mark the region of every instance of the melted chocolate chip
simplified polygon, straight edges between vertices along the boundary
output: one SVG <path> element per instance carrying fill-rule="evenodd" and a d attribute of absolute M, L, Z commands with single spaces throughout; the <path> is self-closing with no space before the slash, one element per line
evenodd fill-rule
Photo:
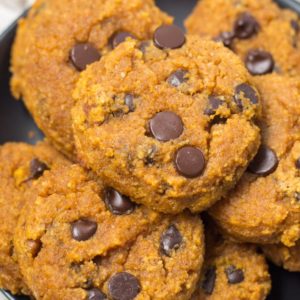
<path fill-rule="evenodd" d="M 228 280 L 228 283 L 232 284 L 236 284 L 240 283 L 244 281 L 244 274 L 243 270 L 239 269 L 238 269 L 234 266 L 232 265 L 228 267 L 225 270 L 226 275 Z"/>
<path fill-rule="evenodd" d="M 249 72 L 253 75 L 262 75 L 270 73 L 272 73 L 274 69 L 275 63 L 272 55 L 268 52 L 261 50 L 256 49 L 254 50 L 250 50 L 247 55 L 245 61 L 246 66 Z"/>
<path fill-rule="evenodd" d="M 162 234 L 160 242 L 160 248 L 163 253 L 167 256 L 171 256 L 173 250 L 177 250 L 181 246 L 183 239 L 180 232 L 179 231 L 175 225 L 170 225 L 167 230 Z"/>
<path fill-rule="evenodd" d="M 37 179 L 42 176 L 45 171 L 50 169 L 47 165 L 38 159 L 33 159 L 30 163 L 30 179 Z"/>
<path fill-rule="evenodd" d="M 96 233 L 97 229 L 97 223 L 86 219 L 81 219 L 71 224 L 71 232 L 73 239 L 77 240 L 78 241 L 85 241 L 89 239 Z"/>
<path fill-rule="evenodd" d="M 215 114 L 219 107 L 223 105 L 224 103 L 224 101 L 215 96 L 209 96 L 208 101 L 209 99 L 209 104 L 207 108 L 205 109 L 204 114 L 210 116 Z"/>
<path fill-rule="evenodd" d="M 125 103 L 127 106 L 129 110 L 129 112 L 133 112 L 135 110 L 134 97 L 132 94 L 126 94 L 125 97 L 124 102 L 125 100 Z"/>
<path fill-rule="evenodd" d="M 113 214 L 118 215 L 127 215 L 131 214 L 134 210 L 136 206 L 128 197 L 121 194 L 117 191 L 114 189 L 110 188 L 105 191 L 105 202 L 108 208 Z"/>
<path fill-rule="evenodd" d="M 278 165 L 278 159 L 276 153 L 271 149 L 268 146 L 262 145 L 258 151 L 257 155 L 255 157 L 250 164 L 247 170 L 254 174 L 262 176 L 266 176 L 274 172 L 276 169 Z"/>
<path fill-rule="evenodd" d="M 119 32 L 112 36 L 112 37 L 110 41 L 111 45 L 111 46 L 113 49 L 117 47 L 118 45 L 122 43 L 128 38 L 136 39 L 136 37 L 132 34 L 128 32 Z"/>
<path fill-rule="evenodd" d="M 171 74 L 167 80 L 167 81 L 170 85 L 174 87 L 178 87 L 183 83 L 187 80 L 186 79 L 185 77 L 187 73 L 187 71 L 181 70 L 177 70 Z"/>
<path fill-rule="evenodd" d="M 246 39 L 250 38 L 256 34 L 259 30 L 259 24 L 257 21 L 251 14 L 247 13 L 242 13 L 235 22 L 234 27 L 234 35 L 239 39 Z"/>
<path fill-rule="evenodd" d="M 206 294 L 211 295 L 213 292 L 215 286 L 216 278 L 216 268 L 217 267 L 213 266 L 206 271 L 203 282 L 202 283 L 202 288 Z"/>
<path fill-rule="evenodd" d="M 180 48 L 185 44 L 186 40 L 184 32 L 177 26 L 175 25 L 163 25 L 157 29 L 154 33 L 154 44 L 157 48 L 164 49 L 173 49 Z"/>
<path fill-rule="evenodd" d="M 300 170 L 300 156 L 296 161 L 295 163 L 295 167 Z"/>
<path fill-rule="evenodd" d="M 106 295 L 103 292 L 96 288 L 95 288 L 88 290 L 88 298 L 86 299 L 91 300 L 106 300 L 108 299 Z"/>
<path fill-rule="evenodd" d="M 224 46 L 230 49 L 232 49 L 233 45 L 234 37 L 235 39 L 234 33 L 230 32 L 221 32 L 214 40 L 217 42 L 222 42 Z"/>
<path fill-rule="evenodd" d="M 235 90 L 234 101 L 241 110 L 243 110 L 243 97 L 249 99 L 252 104 L 258 104 L 259 100 L 259 98 L 257 92 L 254 90 L 255 89 L 246 83 L 244 83 L 239 85 L 235 88 Z"/>
<path fill-rule="evenodd" d="M 139 294 L 141 290 L 141 286 L 139 281 L 136 277 L 129 273 L 125 272 L 121 272 L 114 275 L 109 279 L 108 284 L 108 288 L 111 298 L 115 300 L 132 300 Z"/>
<path fill-rule="evenodd" d="M 40 251 L 42 247 L 42 244 L 40 240 L 28 240 L 27 243 L 27 245 L 30 250 L 30 252 L 33 258 L 37 257 L 37 256 Z"/>

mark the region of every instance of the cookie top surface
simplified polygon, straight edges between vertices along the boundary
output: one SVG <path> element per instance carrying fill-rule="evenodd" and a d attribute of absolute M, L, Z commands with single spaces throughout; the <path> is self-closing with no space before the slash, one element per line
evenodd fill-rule
<path fill-rule="evenodd" d="M 87 65 L 99 60 L 107 52 L 130 36 L 143 40 L 151 38 L 154 30 L 162 24 L 172 22 L 170 18 L 156 7 L 153 0 L 133 0 L 129 1 L 109 0 L 51 0 L 47 1 L 39 0 L 34 4 L 26 18 L 20 21 L 12 57 L 12 70 L 13 74 L 12 89 L 16 97 L 22 97 L 38 125 L 52 142 L 63 152 L 71 156 L 74 150 L 70 111 L 73 105 L 71 92 L 75 85 L 80 73 Z"/>
<path fill-rule="evenodd" d="M 82 73 L 74 93 L 76 104 L 72 113 L 79 159 L 92 169 L 105 181 L 125 194 L 129 195 L 137 202 L 142 203 L 162 212 L 177 213 L 187 208 L 195 212 L 201 211 L 211 205 L 235 183 L 257 150 L 259 139 L 259 132 L 251 119 L 260 112 L 259 94 L 252 85 L 248 74 L 239 59 L 223 46 L 211 41 L 199 39 L 193 36 L 185 37 L 181 31 L 175 41 L 169 41 L 170 33 L 175 30 L 173 26 L 159 28 L 154 35 L 154 42 L 142 43 L 133 40 L 125 42 L 104 58 L 101 63 L 95 63 Z M 174 43 L 175 49 L 168 48 L 168 43 Z M 164 31 L 169 32 L 164 36 Z"/>
<path fill-rule="evenodd" d="M 1 242 L 0 245 L 0 287 L 9 290 L 13 293 L 29 293 L 22 281 L 18 266 L 14 258 L 13 235 L 17 222 L 21 210 L 27 200 L 27 194 L 39 181 L 48 170 L 57 165 L 66 164 L 66 160 L 55 150 L 51 146 L 44 142 L 33 146 L 21 143 L 10 143 L 0 146 L 0 212 L 0 216 L 3 221 L 0 227 Z"/>
<path fill-rule="evenodd" d="M 203 260 L 204 246 L 201 220 L 196 216 L 185 214 L 171 217 L 159 214 L 143 206 L 137 206 L 127 197 L 121 195 L 116 190 L 104 188 L 89 178 L 81 167 L 75 165 L 49 172 L 40 184 L 32 205 L 26 208 L 26 213 L 21 216 L 16 233 L 15 242 L 19 263 L 25 279 L 37 299 L 94 299 L 93 295 L 102 295 L 100 299 L 119 299 L 123 300 L 138 299 L 189 299 L 199 278 Z"/>
<path fill-rule="evenodd" d="M 296 241 L 300 239 L 300 174 L 298 161 L 300 156 L 300 82 L 298 78 L 292 78 L 271 74 L 256 79 L 256 85 L 262 97 L 263 115 L 259 121 L 262 129 L 262 145 L 257 155 L 250 164 L 248 171 L 243 177 L 235 190 L 228 195 L 225 200 L 217 204 L 209 211 L 215 220 L 226 233 L 241 241 L 261 243 L 282 243 L 290 247 L 294 245 Z"/>
<path fill-rule="evenodd" d="M 191 16 L 187 19 L 186 24 L 189 33 L 209 37 L 224 43 L 242 58 L 251 74 L 256 75 L 261 75 L 273 72 L 295 76 L 300 73 L 300 52 L 298 51 L 299 37 L 299 23 L 297 14 L 291 11 L 280 9 L 274 1 L 268 0 L 220 0 L 214 1 L 204 0 L 199 2 Z"/>

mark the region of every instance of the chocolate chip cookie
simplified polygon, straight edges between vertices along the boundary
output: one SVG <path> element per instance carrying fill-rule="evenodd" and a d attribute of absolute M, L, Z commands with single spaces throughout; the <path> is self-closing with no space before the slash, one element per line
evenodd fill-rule
<path fill-rule="evenodd" d="M 231 49 L 243 59 L 247 68 L 252 75 L 261 75 L 274 72 L 282 74 L 294 75 L 298 75 L 300 71 L 300 52 L 298 48 L 300 39 L 298 15 L 292 11 L 281 9 L 272 0 L 219 0 L 215 1 L 205 0 L 201 0 L 191 15 L 185 23 L 189 33 L 212 38 L 223 43 L 227 47 Z"/>
<path fill-rule="evenodd" d="M 300 238 L 300 137 L 300 82 L 298 78 L 285 77 L 275 74 L 270 74 L 255 79 L 256 85 L 262 97 L 263 115 L 259 122 L 262 129 L 262 145 L 256 156 L 249 166 L 248 171 L 237 185 L 236 189 L 210 210 L 210 214 L 225 233 L 240 241 L 268 244 L 282 243 L 291 248 Z"/>
<path fill-rule="evenodd" d="M 129 37 L 142 40 L 150 38 L 154 30 L 162 24 L 170 23 L 171 19 L 156 7 L 153 0 L 133 0 L 129 1 L 121 0 L 38 0 L 31 9 L 27 17 L 20 21 L 12 56 L 12 67 L 13 77 L 11 85 L 14 95 L 18 98 L 23 98 L 25 103 L 38 125 L 49 139 L 58 149 L 72 157 L 74 150 L 70 111 L 73 105 L 71 92 L 75 85 L 81 71 L 85 69 L 87 65 L 100 60 L 103 55 L 121 43 Z"/>
<path fill-rule="evenodd" d="M 23 281 L 19 271 L 19 268 L 15 260 L 15 253 L 13 243 L 13 235 L 21 209 L 27 200 L 28 193 L 38 182 L 45 173 L 55 165 L 67 163 L 65 159 L 50 146 L 46 143 L 40 143 L 35 146 L 19 143 L 9 143 L 0 147 L 0 218 L 2 221 L 0 227 L 0 234 L 1 238 L 0 249 L 0 287 L 9 290 L 14 294 L 21 293 L 29 294 L 29 292 Z"/>
<path fill-rule="evenodd" d="M 153 40 L 141 43 L 133 40 L 127 41 L 103 58 L 100 63 L 95 63 L 82 73 L 74 93 L 74 97 L 77 103 L 72 112 L 74 132 L 79 160 L 91 169 L 107 183 L 130 197 L 135 201 L 165 213 L 177 213 L 187 208 L 194 212 L 202 211 L 213 204 L 228 190 L 234 186 L 255 154 L 260 142 L 259 131 L 252 119 L 260 112 L 259 95 L 241 61 L 232 52 L 221 45 L 208 40 L 201 40 L 195 36 L 185 36 L 179 28 L 173 25 L 159 27 L 155 32 Z"/>
<path fill-rule="evenodd" d="M 81 167 L 74 165 L 50 172 L 40 181 L 31 206 L 26 206 L 20 218 L 15 237 L 15 244 L 20 267 L 26 282 L 37 299 L 65 300 L 108 299 L 120 300 L 143 299 L 190 299 L 198 281 L 203 260 L 204 246 L 201 219 L 187 213 L 176 216 L 166 216 L 153 211 L 143 206 L 138 206 L 132 202 L 130 198 L 109 187 L 104 187 L 92 180 Z"/>

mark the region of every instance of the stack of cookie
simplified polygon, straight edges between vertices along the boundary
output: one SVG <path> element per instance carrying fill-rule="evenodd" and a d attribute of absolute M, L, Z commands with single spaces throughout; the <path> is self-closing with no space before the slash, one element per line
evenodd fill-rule
<path fill-rule="evenodd" d="M 34 146 L 17 143 L 9 143 L 0 147 L 0 215 L 4 222 L 0 229 L 2 240 L 0 247 L 0 286 L 16 294 L 25 294 L 37 300 L 121 300 L 144 299 L 178 300 L 229 299 L 261 300 L 266 298 L 272 286 L 264 254 L 258 252 L 258 247 L 275 263 L 291 271 L 300 271 L 300 85 L 297 47 L 299 26 L 297 16 L 291 12 L 280 9 L 268 0 L 202 0 L 187 21 L 188 35 L 172 23 L 172 18 L 160 11 L 151 0 L 37 0 L 25 19 L 20 22 L 12 56 L 12 91 L 17 98 L 22 98 L 47 139 Z"/>

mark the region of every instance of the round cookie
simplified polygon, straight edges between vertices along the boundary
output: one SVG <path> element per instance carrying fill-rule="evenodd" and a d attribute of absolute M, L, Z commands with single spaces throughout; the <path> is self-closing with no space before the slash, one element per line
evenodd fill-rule
<path fill-rule="evenodd" d="M 67 162 L 59 153 L 46 143 L 43 142 L 33 146 L 21 143 L 8 143 L 0 147 L 0 218 L 2 221 L 0 228 L 1 243 L 0 244 L 0 287 L 10 291 L 15 294 L 22 293 L 28 294 L 29 292 L 23 281 L 17 264 L 15 258 L 15 253 L 13 245 L 13 235 L 21 209 L 27 200 L 27 194 L 39 181 L 45 172 L 56 165 L 66 164 Z"/>
<path fill-rule="evenodd" d="M 77 165 L 66 168 L 61 168 L 47 174 L 39 185 L 36 195 L 32 195 L 33 199 L 32 205 L 24 209 L 19 221 L 15 237 L 15 244 L 19 263 L 26 282 L 37 299 L 75 299 L 112 299 L 116 300 L 145 299 L 190 299 L 200 275 L 204 252 L 203 232 L 202 223 L 198 216 L 192 216 L 187 213 L 176 216 L 168 216 L 157 213 L 143 206 L 137 206 L 129 199 L 111 188 L 105 188 L 90 179 L 84 170 Z"/>
<path fill-rule="evenodd" d="M 194 212 L 202 211 L 214 203 L 235 184 L 258 149 L 260 140 L 258 128 L 253 124 L 252 118 L 260 112 L 259 95 L 251 83 L 249 76 L 238 57 L 219 44 L 193 36 L 185 37 L 179 28 L 172 26 L 162 26 L 154 33 L 154 42 L 140 43 L 132 40 L 124 43 L 104 58 L 101 63 L 95 63 L 82 73 L 74 93 L 77 102 L 72 112 L 74 132 L 79 160 L 89 167 L 107 183 L 129 196 L 135 201 L 165 213 L 177 213 L 187 208 Z"/>
<path fill-rule="evenodd" d="M 287 270 L 293 272 L 300 272 L 300 241 L 298 241 L 295 246 L 291 247 L 287 247 L 281 244 L 267 245 L 263 246 L 262 249 L 266 256 L 275 264 L 282 267 Z"/>
<path fill-rule="evenodd" d="M 12 56 L 12 68 L 13 76 L 11 84 L 15 97 L 24 99 L 25 103 L 38 125 L 49 139 L 57 148 L 69 156 L 73 156 L 74 144 L 72 132 L 70 111 L 73 105 L 71 93 L 81 72 L 87 65 L 99 60 L 102 56 L 130 36 L 141 40 L 150 38 L 154 30 L 162 24 L 169 23 L 173 20 L 158 9 L 155 5 L 153 0 L 133 0 L 129 1 L 121 0 L 38 0 L 31 9 L 27 17 L 20 21 Z"/>
<path fill-rule="evenodd" d="M 298 48 L 300 36 L 298 15 L 292 11 L 280 9 L 274 1 L 268 0 L 218 0 L 214 1 L 206 0 L 201 0 L 193 12 L 186 22 L 186 26 L 190 34 L 197 34 L 201 36 L 213 38 L 218 41 L 222 42 L 240 56 L 244 61 L 251 74 L 256 75 L 260 75 L 275 72 L 282 74 L 295 75 L 299 74 L 300 70 L 300 53 Z"/>
<path fill-rule="evenodd" d="M 300 167 L 299 163 L 300 153 L 300 82 L 298 78 L 283 77 L 275 74 L 271 74 L 255 79 L 256 85 L 262 97 L 263 115 L 259 121 L 262 129 L 262 146 L 256 156 L 234 191 L 228 194 L 224 199 L 211 208 L 209 212 L 225 234 L 240 241 L 268 244 L 281 243 L 289 247 L 293 246 L 300 238 Z"/>

